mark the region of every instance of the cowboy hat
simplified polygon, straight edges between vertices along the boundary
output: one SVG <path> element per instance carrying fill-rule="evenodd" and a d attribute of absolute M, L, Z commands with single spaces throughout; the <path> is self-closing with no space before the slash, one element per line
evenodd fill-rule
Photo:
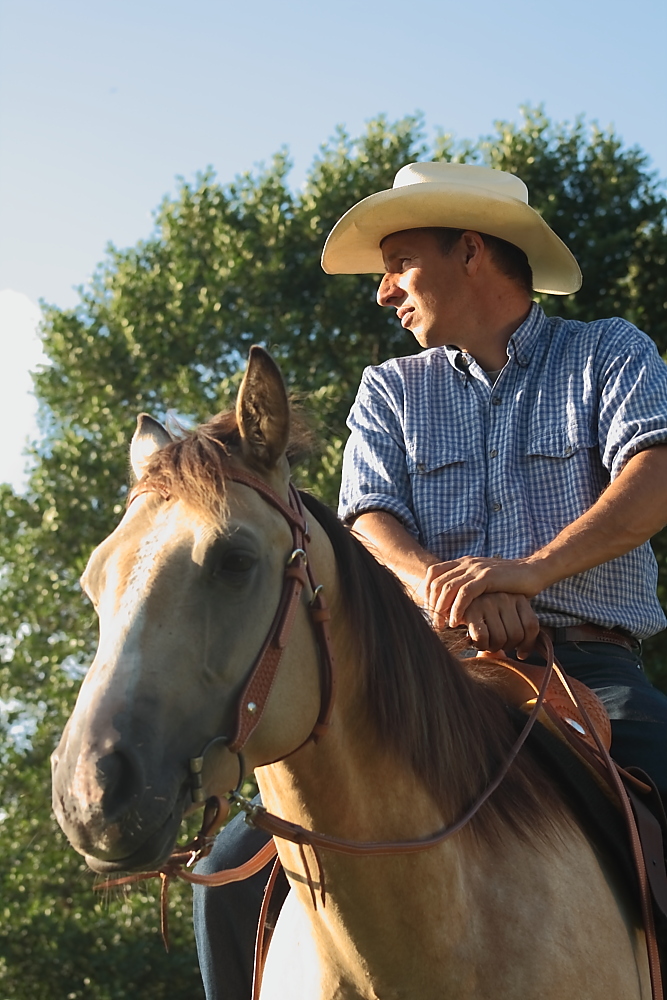
<path fill-rule="evenodd" d="M 580 289 L 582 278 L 578 264 L 571 252 L 534 209 L 529 207 L 527 186 L 516 175 L 477 165 L 440 162 L 419 162 L 405 165 L 396 175 L 392 189 L 370 195 L 351 208 L 336 224 L 326 240 L 322 256 L 322 266 L 326 273 L 379 273 L 385 270 L 380 245 L 381 241 L 392 233 L 415 228 L 441 227 L 472 230 L 497 237 L 517 246 L 525 252 L 533 272 L 535 291 L 557 294 L 569 294 Z"/>

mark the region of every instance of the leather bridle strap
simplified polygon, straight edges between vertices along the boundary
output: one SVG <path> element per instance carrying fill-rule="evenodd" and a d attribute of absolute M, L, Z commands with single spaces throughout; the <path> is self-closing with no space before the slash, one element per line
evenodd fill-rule
<path fill-rule="evenodd" d="M 230 751 L 237 754 L 241 751 L 261 721 L 294 621 L 304 587 L 310 585 L 313 595 L 310 605 L 310 613 L 320 649 L 321 693 L 320 713 L 311 733 L 305 742 L 321 738 L 327 730 L 332 712 L 335 693 L 335 671 L 332 645 L 329 634 L 328 623 L 330 616 L 321 586 L 316 583 L 309 558 L 309 534 L 302 503 L 296 488 L 289 484 L 289 505 L 263 481 L 242 469 L 231 467 L 227 473 L 227 479 L 251 488 L 282 515 L 291 526 L 293 548 L 285 569 L 283 587 L 277 610 L 268 633 L 252 668 L 238 703 L 234 731 L 227 744 Z"/>

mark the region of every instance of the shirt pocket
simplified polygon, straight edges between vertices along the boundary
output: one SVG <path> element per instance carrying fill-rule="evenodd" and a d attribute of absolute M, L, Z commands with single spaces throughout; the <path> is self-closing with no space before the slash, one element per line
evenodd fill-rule
<path fill-rule="evenodd" d="M 531 516 L 537 530 L 537 543 L 540 547 L 552 540 L 561 530 L 579 517 L 596 501 L 605 485 L 605 474 L 600 462 L 597 441 L 590 427 L 583 424 L 569 424 L 565 427 L 554 428 L 531 435 L 526 449 L 525 468 L 529 496 L 533 498 L 531 505 Z"/>
<path fill-rule="evenodd" d="M 414 513 L 420 533 L 420 541 L 426 548 L 439 554 L 443 551 L 437 540 L 442 536 L 452 536 L 450 542 L 464 530 L 467 534 L 470 511 L 471 470 L 468 451 L 460 443 L 452 442 L 446 445 L 418 451 L 414 458 L 408 458 L 408 471 L 410 475 Z"/>

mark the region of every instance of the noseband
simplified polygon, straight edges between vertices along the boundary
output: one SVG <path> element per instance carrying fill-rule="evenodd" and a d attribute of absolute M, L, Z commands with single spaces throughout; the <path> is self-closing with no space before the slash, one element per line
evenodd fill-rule
<path fill-rule="evenodd" d="M 215 744 L 220 743 L 239 756 L 239 787 L 244 778 L 243 749 L 262 719 L 295 618 L 304 587 L 310 585 L 312 596 L 308 607 L 320 654 L 319 660 L 321 700 L 318 718 L 310 734 L 297 749 L 312 741 L 316 742 L 328 731 L 335 698 L 335 665 L 328 624 L 331 616 L 324 597 L 323 586 L 315 581 L 309 551 L 310 536 L 302 502 L 297 489 L 290 482 L 287 503 L 262 480 L 241 469 L 231 468 L 227 473 L 227 479 L 251 488 L 283 516 L 290 526 L 292 533 L 292 551 L 286 562 L 281 593 L 276 612 L 268 633 L 251 669 L 237 706 L 234 730 L 231 736 L 221 735 L 210 740 L 199 756 L 189 760 L 189 767 L 192 801 L 198 804 L 205 801 L 202 779 L 203 763 L 206 752 Z"/>

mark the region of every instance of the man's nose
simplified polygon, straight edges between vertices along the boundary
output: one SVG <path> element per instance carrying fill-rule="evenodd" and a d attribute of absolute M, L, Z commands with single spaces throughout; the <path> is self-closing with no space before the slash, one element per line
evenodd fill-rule
<path fill-rule="evenodd" d="M 380 306 L 398 306 L 406 294 L 395 282 L 395 276 L 388 272 L 384 274 L 378 287 L 376 299 Z"/>

